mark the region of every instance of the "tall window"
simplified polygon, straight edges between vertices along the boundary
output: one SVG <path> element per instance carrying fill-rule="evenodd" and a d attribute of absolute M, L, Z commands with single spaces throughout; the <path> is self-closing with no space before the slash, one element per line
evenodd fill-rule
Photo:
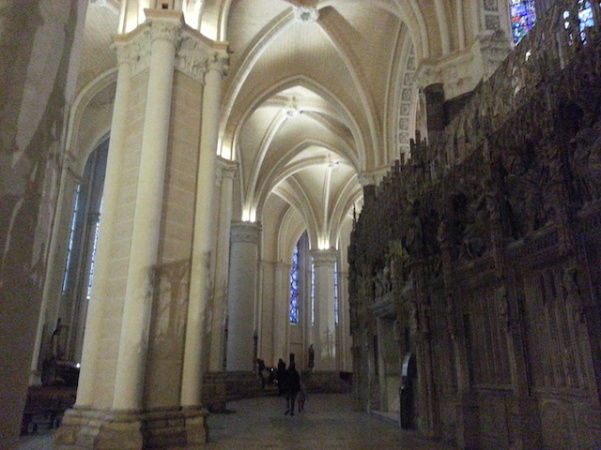
<path fill-rule="evenodd" d="M 339 321 L 339 286 L 338 279 L 339 281 L 338 272 L 338 260 L 335 261 L 334 270 L 334 307 L 335 324 L 338 325 Z"/>
<path fill-rule="evenodd" d="M 578 13 L 580 24 L 580 30 L 583 34 L 585 29 L 593 26 L 594 24 L 593 13 L 591 3 L 590 1 L 579 0 L 579 13 Z"/>
<path fill-rule="evenodd" d="M 299 320 L 299 246 L 300 240 L 295 247 L 292 260 L 292 267 L 290 273 L 290 306 L 289 317 L 290 323 L 298 324 Z"/>
<path fill-rule="evenodd" d="M 87 300 L 90 300 L 91 294 L 92 283 L 93 279 L 96 256 L 99 229 L 100 221 L 100 215 L 98 215 L 94 231 L 94 235 L 92 252 L 89 272 L 88 281 L 87 292 L 86 296 Z"/>
<path fill-rule="evenodd" d="M 313 261 L 311 264 L 311 325 L 314 326 L 315 324 L 315 267 Z"/>
<path fill-rule="evenodd" d="M 64 323 L 68 328 L 65 357 L 78 362 L 81 355 L 82 341 L 85 319 L 94 269 L 102 196 L 103 191 L 109 142 L 107 138 L 92 151 L 85 166 L 80 183 L 76 189 L 73 208 L 70 219 L 70 226 L 62 290 L 64 302 L 62 307 Z"/>
<path fill-rule="evenodd" d="M 71 267 L 71 263 L 73 255 L 73 245 L 75 237 L 75 232 L 77 221 L 79 205 L 79 200 L 81 184 L 78 184 L 76 188 L 75 198 L 74 203 L 71 221 L 69 238 L 67 250 L 67 256 L 63 279 L 62 294 L 65 294 L 69 281 L 69 268 Z"/>
<path fill-rule="evenodd" d="M 578 0 L 578 15 L 577 20 L 579 24 L 579 29 L 580 39 L 583 43 L 587 43 L 586 30 L 588 28 L 593 27 L 594 23 L 594 20 L 591 2 L 584 0 Z M 565 11 L 563 16 L 565 20 L 565 26 L 567 30 L 571 27 L 570 17 L 570 13 L 567 11 Z M 571 31 L 570 34 L 570 43 L 574 42 L 574 37 Z"/>
<path fill-rule="evenodd" d="M 518 43 L 532 28 L 536 22 L 535 0 L 509 0 L 510 16 L 513 38 L 514 43 Z"/>

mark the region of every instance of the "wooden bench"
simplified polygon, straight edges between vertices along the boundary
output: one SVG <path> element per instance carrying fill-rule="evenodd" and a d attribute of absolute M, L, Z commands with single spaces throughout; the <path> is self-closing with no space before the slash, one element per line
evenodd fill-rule
<path fill-rule="evenodd" d="M 74 405 L 76 397 L 77 387 L 55 386 L 30 386 L 28 389 L 27 399 L 23 414 L 21 430 L 21 434 L 27 434 L 36 432 L 39 425 L 45 425 L 50 429 L 58 427 L 65 411 Z"/>

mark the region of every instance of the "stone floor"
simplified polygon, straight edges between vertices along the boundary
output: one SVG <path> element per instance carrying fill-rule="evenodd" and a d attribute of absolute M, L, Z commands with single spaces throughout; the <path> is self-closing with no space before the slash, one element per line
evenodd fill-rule
<path fill-rule="evenodd" d="M 375 418 L 355 409 L 350 396 L 343 394 L 310 394 L 305 407 L 305 411 L 301 413 L 296 412 L 294 416 L 284 415 L 285 403 L 283 399 L 278 397 L 266 397 L 242 400 L 228 403 L 228 413 L 210 415 L 208 420 L 210 433 L 207 449 L 227 450 L 278 449 L 354 449 L 358 450 L 367 449 L 389 450 L 388 449 L 434 450 L 451 448 L 418 438 L 414 433 L 402 431 L 397 425 L 385 420 Z M 51 434 L 36 436 L 28 436 L 21 438 L 20 450 L 54 450 Z"/>

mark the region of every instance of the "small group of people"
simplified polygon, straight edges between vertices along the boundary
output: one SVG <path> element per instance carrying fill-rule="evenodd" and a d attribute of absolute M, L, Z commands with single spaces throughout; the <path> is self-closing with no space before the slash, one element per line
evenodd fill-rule
<path fill-rule="evenodd" d="M 286 397 L 286 408 L 285 415 L 294 415 L 296 403 L 298 400 L 298 412 L 303 412 L 306 399 L 305 387 L 301 381 L 299 372 L 296 369 L 295 363 L 291 361 L 287 369 L 285 362 L 280 358 L 277 366 L 276 377 L 278 385 L 278 395 Z"/>

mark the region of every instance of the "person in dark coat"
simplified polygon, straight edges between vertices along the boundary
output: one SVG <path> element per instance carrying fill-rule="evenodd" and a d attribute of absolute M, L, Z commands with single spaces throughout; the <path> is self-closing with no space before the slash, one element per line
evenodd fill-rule
<path fill-rule="evenodd" d="M 287 406 L 286 414 L 294 415 L 295 405 L 296 398 L 301 388 L 300 375 L 298 371 L 296 370 L 294 362 L 291 362 L 287 371 L 286 372 L 286 386 L 287 390 L 286 394 Z"/>
<path fill-rule="evenodd" d="M 278 385 L 278 395 L 283 395 L 285 391 L 286 377 L 286 365 L 284 361 L 280 358 L 278 362 L 276 374 L 276 378 Z"/>

